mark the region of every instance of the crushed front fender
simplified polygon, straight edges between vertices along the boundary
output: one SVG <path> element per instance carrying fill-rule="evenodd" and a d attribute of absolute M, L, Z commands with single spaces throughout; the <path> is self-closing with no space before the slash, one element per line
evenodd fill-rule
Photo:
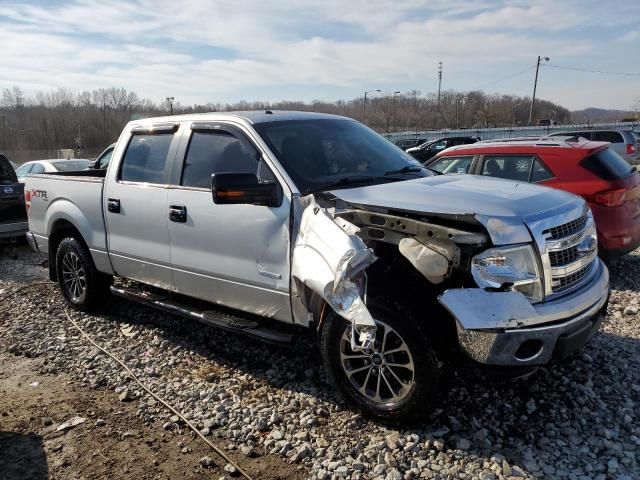
<path fill-rule="evenodd" d="M 375 336 L 376 325 L 362 298 L 361 289 L 354 279 L 376 260 L 376 256 L 357 235 L 358 228 L 344 219 L 331 217 L 326 211 L 312 201 L 303 211 L 293 250 L 292 267 L 292 278 L 305 285 L 325 300 L 337 314 L 350 321 L 358 338 L 359 347 L 366 348 L 371 345 Z"/>

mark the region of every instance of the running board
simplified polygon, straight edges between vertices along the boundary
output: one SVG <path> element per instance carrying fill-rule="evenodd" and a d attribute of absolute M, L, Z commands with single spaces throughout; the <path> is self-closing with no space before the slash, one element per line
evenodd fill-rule
<path fill-rule="evenodd" d="M 111 293 L 119 297 L 164 311 L 168 313 L 192 319 L 231 332 L 253 337 L 267 342 L 279 344 L 288 344 L 292 342 L 293 334 L 262 326 L 258 321 L 224 312 L 220 310 L 199 310 L 166 297 L 139 289 L 133 289 L 110 286 Z"/>

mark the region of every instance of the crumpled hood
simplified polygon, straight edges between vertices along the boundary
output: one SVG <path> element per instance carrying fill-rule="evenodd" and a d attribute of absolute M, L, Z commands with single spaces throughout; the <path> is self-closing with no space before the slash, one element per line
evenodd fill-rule
<path fill-rule="evenodd" d="M 523 183 L 481 176 L 467 175 L 440 175 L 411 180 L 347 189 L 340 189 L 329 192 L 334 196 L 350 204 L 377 207 L 425 214 L 458 215 L 473 216 L 486 228 L 494 244 L 499 245 L 532 241 L 525 222 L 528 217 L 536 217 L 543 212 L 552 211 L 554 215 L 561 211 L 575 208 L 577 203 L 584 203 L 581 198 L 560 190 Z"/>

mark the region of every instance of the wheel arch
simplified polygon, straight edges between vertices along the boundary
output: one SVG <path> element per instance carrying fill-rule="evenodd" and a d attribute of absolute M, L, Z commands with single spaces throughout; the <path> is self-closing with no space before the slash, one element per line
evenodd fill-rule
<path fill-rule="evenodd" d="M 66 218 L 59 218 L 52 223 L 48 242 L 49 278 L 53 281 L 57 281 L 57 276 L 56 257 L 58 248 L 60 243 L 64 238 L 71 237 L 79 241 L 88 252 L 90 252 L 89 248 L 79 229 L 70 221 Z"/>

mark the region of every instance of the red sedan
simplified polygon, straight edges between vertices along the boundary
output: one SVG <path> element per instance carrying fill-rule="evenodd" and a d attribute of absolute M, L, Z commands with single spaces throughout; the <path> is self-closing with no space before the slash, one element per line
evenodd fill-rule
<path fill-rule="evenodd" d="M 634 250 L 640 246 L 640 174 L 604 142 L 594 142 L 576 137 L 555 137 L 542 139 L 507 141 L 483 142 L 449 148 L 426 163 L 427 168 L 443 173 L 465 173 L 490 176 L 538 184 L 565 190 L 584 197 L 588 202 L 595 219 L 601 252 L 606 256 L 619 256 Z"/>

